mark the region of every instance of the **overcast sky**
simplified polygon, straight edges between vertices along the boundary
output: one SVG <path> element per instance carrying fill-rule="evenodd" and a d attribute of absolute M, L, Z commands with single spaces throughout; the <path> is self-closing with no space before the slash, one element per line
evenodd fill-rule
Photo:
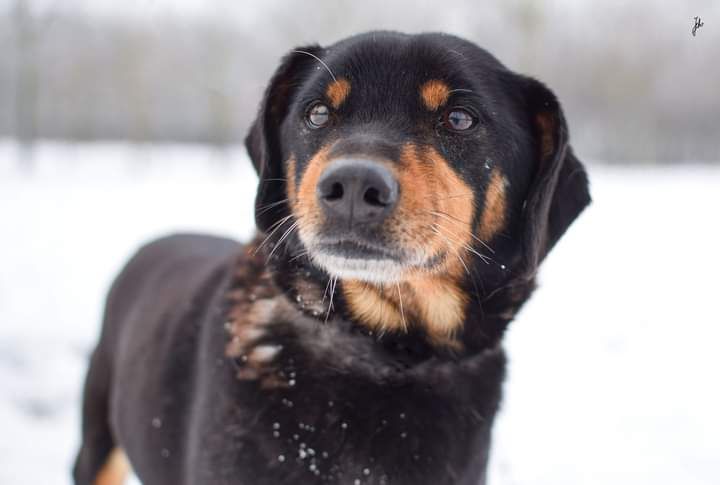
<path fill-rule="evenodd" d="M 0 8 L 5 9 L 21 1 L 33 6 L 34 10 L 41 12 L 50 10 L 79 9 L 94 14 L 160 15 L 175 14 L 184 15 L 229 14 L 233 13 L 252 16 L 256 11 L 271 4 L 282 4 L 282 0 L 99 0 L 0 0 Z M 669 9 L 686 11 L 688 15 L 713 16 L 717 15 L 720 9 L 720 2 L 713 0 L 687 0 L 663 3 L 661 7 L 654 0 L 607 0 L 600 2 L 593 0 L 548 0 L 538 3 L 553 10 L 564 11 L 569 14 L 590 9 L 611 10 L 621 10 L 625 7 L 634 6 L 643 3 L 647 5 L 647 17 L 638 19 L 638 22 L 644 22 L 653 17 L 658 10 L 666 11 Z M 307 0 L 307 8 L 322 8 L 326 5 L 355 2 L 355 0 Z M 529 0 L 512 0 L 502 3 L 528 3 Z"/>

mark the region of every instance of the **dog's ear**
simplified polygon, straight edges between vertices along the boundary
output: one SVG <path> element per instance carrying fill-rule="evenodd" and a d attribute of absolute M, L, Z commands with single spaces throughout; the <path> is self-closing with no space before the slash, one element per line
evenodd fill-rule
<path fill-rule="evenodd" d="M 583 166 L 573 153 L 568 143 L 568 130 L 560 104 L 552 92 L 537 80 L 523 77 L 526 107 L 533 132 L 537 162 L 523 210 L 523 269 L 527 277 L 533 277 L 540 263 L 571 224 L 591 201 L 589 192 L 587 175 Z"/>
<path fill-rule="evenodd" d="M 255 207 L 256 224 L 261 231 L 267 231 L 275 222 L 288 213 L 288 205 L 282 202 L 286 197 L 286 186 L 283 165 L 283 150 L 280 133 L 281 125 L 287 114 L 295 92 L 305 76 L 310 71 L 315 60 L 312 56 L 320 56 L 321 47 L 315 45 L 297 48 L 286 55 L 272 77 L 263 97 L 257 117 L 252 124 L 245 140 L 246 148 L 259 177 L 259 183 L 256 196 Z"/>

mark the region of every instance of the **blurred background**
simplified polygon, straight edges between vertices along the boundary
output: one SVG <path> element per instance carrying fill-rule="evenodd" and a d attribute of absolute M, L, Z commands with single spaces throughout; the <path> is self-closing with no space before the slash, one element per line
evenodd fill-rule
<path fill-rule="evenodd" d="M 191 142 L 223 147 L 240 142 L 256 109 L 259 95 L 280 56 L 292 47 L 312 42 L 330 43 L 349 34 L 374 29 L 398 29 L 406 31 L 444 30 L 466 37 L 487 48 L 512 69 L 538 77 L 551 85 L 565 105 L 577 149 L 588 157 L 613 162 L 672 162 L 680 160 L 718 160 L 720 153 L 717 137 L 720 115 L 718 87 L 720 50 L 720 28 L 713 27 L 720 5 L 714 1 L 671 2 L 660 7 L 648 1 L 598 3 L 584 0 L 482 2 L 459 0 L 440 5 L 435 1 L 332 1 L 270 0 L 259 2 L 215 1 L 105 0 L 1 0 L 0 11 L 0 136 L 15 137 L 29 145 L 40 139 L 83 140 L 127 140 L 135 142 Z M 708 24 L 692 36 L 693 17 L 700 15 Z"/>
<path fill-rule="evenodd" d="M 709 0 L 679 2 L 562 0 L 456 1 L 145 0 L 0 0 L 0 430 L 0 484 L 67 484 L 79 436 L 79 397 L 88 357 L 97 338 L 104 295 L 113 277 L 130 254 L 144 241 L 172 231 L 206 231 L 247 240 L 254 231 L 252 207 L 256 179 L 241 143 L 267 81 L 282 55 L 295 46 L 316 42 L 325 44 L 365 30 L 444 31 L 476 41 L 512 69 L 538 78 L 552 88 L 563 103 L 576 153 L 588 165 L 594 201 L 548 258 L 542 270 L 539 290 L 511 328 L 506 340 L 510 363 L 505 402 L 496 426 L 490 485 L 661 484 L 707 485 L 720 483 L 720 390 L 717 383 L 720 314 L 716 308 L 720 234 L 716 221 L 720 202 L 720 2 Z M 692 33 L 696 15 L 705 24 Z"/>

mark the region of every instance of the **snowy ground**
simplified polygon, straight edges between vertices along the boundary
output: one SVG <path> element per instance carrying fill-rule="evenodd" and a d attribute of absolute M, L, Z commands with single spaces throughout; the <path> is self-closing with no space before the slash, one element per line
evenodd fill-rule
<path fill-rule="evenodd" d="M 548 484 L 710 485 L 720 483 L 720 351 L 720 318 L 716 301 L 720 268 L 720 166 L 688 166 L 662 169 L 590 167 L 595 201 L 545 263 L 539 291 L 514 324 L 506 340 L 511 363 L 504 407 L 496 428 L 490 485 Z M 97 336 L 102 300 L 113 274 L 143 240 L 176 230 L 208 231 L 247 239 L 252 231 L 252 202 L 255 178 L 242 150 L 214 151 L 190 147 L 145 148 L 120 145 L 43 145 L 22 165 L 15 145 L 0 142 L 0 451 L 0 484 L 69 484 L 69 466 L 78 443 L 79 395 L 87 356 Z"/>

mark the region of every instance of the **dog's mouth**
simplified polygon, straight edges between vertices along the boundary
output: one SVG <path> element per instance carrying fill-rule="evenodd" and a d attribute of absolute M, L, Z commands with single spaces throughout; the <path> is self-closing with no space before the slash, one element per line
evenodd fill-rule
<path fill-rule="evenodd" d="M 331 256 L 349 259 L 386 260 L 400 262 L 404 259 L 402 252 L 391 250 L 385 247 L 371 243 L 349 239 L 337 239 L 335 240 L 323 241 L 315 244 L 315 250 L 319 251 Z"/>
<path fill-rule="evenodd" d="M 331 275 L 343 279 L 351 279 L 365 281 L 378 284 L 396 283 L 405 280 L 411 271 L 424 270 L 429 270 L 437 264 L 441 259 L 440 255 L 433 257 L 428 260 L 422 255 L 370 241 L 353 238 L 337 238 L 329 239 L 321 238 L 307 244 L 308 254 L 313 262 Z"/>

